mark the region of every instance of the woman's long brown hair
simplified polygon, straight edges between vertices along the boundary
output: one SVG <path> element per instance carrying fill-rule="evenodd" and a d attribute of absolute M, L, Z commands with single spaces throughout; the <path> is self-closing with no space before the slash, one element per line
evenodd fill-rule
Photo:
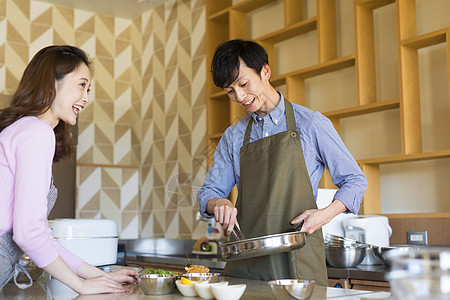
<path fill-rule="evenodd" d="M 83 63 L 90 69 L 91 61 L 87 54 L 82 50 L 73 46 L 64 45 L 60 46 L 49 46 L 40 50 L 33 58 L 26 68 L 16 91 L 12 98 L 10 106 L 0 110 L 0 132 L 5 128 L 24 116 L 38 116 L 46 112 L 51 107 L 56 95 L 56 81 L 62 80 L 66 75 L 73 72 Z M 56 140 L 56 144 L 55 153 L 53 161 L 56 162 L 60 160 L 71 156 L 73 148 L 73 144 L 69 125 L 61 120 L 54 129 Z"/>

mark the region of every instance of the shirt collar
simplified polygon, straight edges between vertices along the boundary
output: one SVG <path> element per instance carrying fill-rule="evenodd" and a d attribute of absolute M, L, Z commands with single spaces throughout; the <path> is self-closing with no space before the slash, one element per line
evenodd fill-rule
<path fill-rule="evenodd" d="M 276 126 L 284 117 L 285 107 L 284 98 L 282 94 L 278 91 L 277 91 L 280 96 L 280 100 L 277 106 L 268 114 L 263 118 L 259 117 L 256 113 L 252 113 L 252 118 L 259 123 L 263 120 L 268 121 L 266 120 L 271 120 Z"/>

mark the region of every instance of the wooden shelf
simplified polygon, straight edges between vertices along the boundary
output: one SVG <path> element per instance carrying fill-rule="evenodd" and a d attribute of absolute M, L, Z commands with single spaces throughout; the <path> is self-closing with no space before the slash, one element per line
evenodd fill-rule
<path fill-rule="evenodd" d="M 218 132 L 220 133 L 215 133 L 208 136 L 209 139 L 220 139 L 223 135 L 224 132 Z"/>
<path fill-rule="evenodd" d="M 359 5 L 373 10 L 390 4 L 395 3 L 395 0 L 359 0 L 356 2 L 358 6 Z"/>
<path fill-rule="evenodd" d="M 399 108 L 400 106 L 400 99 L 390 99 L 392 100 L 387 100 L 358 106 L 339 110 L 331 111 L 323 114 L 329 118 L 339 118 L 337 119 L 343 118 L 350 117 L 382 111 Z"/>
<path fill-rule="evenodd" d="M 449 28 L 439 30 L 425 34 L 402 41 L 401 45 L 418 49 L 435 45 L 446 42 L 446 38 L 447 32 L 450 32 L 450 27 L 447 27 Z"/>
<path fill-rule="evenodd" d="M 439 150 L 441 151 L 426 152 L 422 153 L 410 154 L 406 154 L 376 158 L 359 160 L 357 161 L 360 165 L 364 164 L 369 165 L 375 165 L 388 164 L 397 163 L 410 162 L 426 160 L 441 159 L 446 158 L 450 158 L 450 150 Z"/>
<path fill-rule="evenodd" d="M 223 22 L 227 22 L 228 20 L 228 15 L 231 10 L 239 11 L 242 12 L 246 13 L 254 10 L 264 6 L 272 2 L 274 2 L 277 0 L 260 0 L 256 1 L 252 0 L 248 0 L 237 3 L 238 4 L 223 9 L 214 13 L 207 17 L 209 21 Z M 223 0 L 218 0 L 221 1 Z"/>
<path fill-rule="evenodd" d="M 245 0 L 247 1 L 242 1 L 231 7 L 231 9 L 236 10 L 247 13 L 257 9 L 271 3 L 277 1 L 275 0 L 260 0 L 256 1 L 252 0 Z"/>
<path fill-rule="evenodd" d="M 355 65 L 355 55 L 350 55 L 348 56 L 339 58 L 314 66 L 306 68 L 296 71 L 288 73 L 283 76 L 288 77 L 293 77 L 305 79 L 305 78 L 309 78 L 321 75 L 346 68 L 351 67 Z"/>
<path fill-rule="evenodd" d="M 421 218 L 419 219 L 428 218 L 450 218 L 450 212 L 440 212 L 438 213 L 409 213 L 389 214 L 383 214 L 383 216 L 385 216 L 389 218 L 390 219 L 397 219 L 416 218 Z"/>
<path fill-rule="evenodd" d="M 308 19 L 291 25 L 276 31 L 257 38 L 254 40 L 257 42 L 263 42 L 273 44 L 281 42 L 302 34 L 312 31 L 317 29 L 317 17 L 313 17 Z"/>
<path fill-rule="evenodd" d="M 317 15 L 303 20 L 304 15 L 302 1 L 294 0 L 282 0 L 284 5 L 284 28 L 264 34 L 254 39 L 266 49 L 270 61 L 275 61 L 276 44 L 302 35 L 315 30 L 317 34 L 317 61 L 315 65 L 283 74 L 272 74 L 271 82 L 274 87 L 285 86 L 285 96 L 293 102 L 305 106 L 307 93 L 305 81 L 310 78 L 352 67 L 355 71 L 356 101 L 354 107 L 325 112 L 339 133 L 341 119 L 389 110 L 399 109 L 402 154 L 383 157 L 363 159 L 358 161 L 369 182 L 361 207 L 361 213 L 370 214 L 381 214 L 380 165 L 450 158 L 450 150 L 423 152 L 422 145 L 422 133 L 419 82 L 420 77 L 418 49 L 447 42 L 447 64 L 450 71 L 450 48 L 449 43 L 450 27 L 444 28 L 417 36 L 417 17 L 415 1 L 403 0 L 354 0 L 353 20 L 355 49 L 355 54 L 338 58 L 336 7 L 335 1 L 317 0 Z M 377 97 L 377 74 L 375 48 L 374 10 L 395 3 L 395 17 L 397 38 L 398 72 L 398 96 L 394 99 L 379 101 Z M 228 39 L 239 38 L 248 39 L 247 13 L 276 1 L 274 0 L 246 0 L 233 5 L 231 0 L 205 0 L 207 13 L 206 22 L 207 73 L 209 74 L 209 64 L 217 44 Z M 223 134 L 224 126 L 233 123 L 241 113 L 230 101 L 226 92 L 215 87 L 212 80 L 207 78 L 207 128 L 209 146 L 214 147 Z M 450 218 L 450 213 L 437 213 L 435 214 L 393 214 L 387 216 L 394 219 L 427 218 Z M 209 165 L 213 158 L 208 157 Z"/>
<path fill-rule="evenodd" d="M 350 55 L 348 56 L 332 60 L 325 63 L 320 64 L 310 67 L 291 72 L 286 74 L 275 76 L 271 78 L 271 82 L 274 86 L 278 86 L 286 84 L 286 78 L 291 77 L 301 79 L 311 78 L 317 76 L 342 69 L 354 66 L 355 64 L 355 55 Z"/>
<path fill-rule="evenodd" d="M 209 98 L 213 100 L 229 100 L 229 97 L 228 97 L 226 92 L 224 90 L 220 90 L 222 91 L 216 92 L 211 94 Z"/>

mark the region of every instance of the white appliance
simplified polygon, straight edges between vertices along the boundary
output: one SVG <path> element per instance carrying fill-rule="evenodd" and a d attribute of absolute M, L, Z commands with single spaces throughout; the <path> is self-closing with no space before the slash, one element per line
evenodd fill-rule
<path fill-rule="evenodd" d="M 384 216 L 376 215 L 360 215 L 349 218 L 343 220 L 345 235 L 347 237 L 354 238 L 362 242 L 382 247 L 389 247 L 389 239 L 392 233 L 392 229 L 389 224 L 388 218 Z"/>
<path fill-rule="evenodd" d="M 343 220 L 350 218 L 355 217 L 355 215 L 351 213 L 341 213 L 333 218 L 329 223 L 325 224 L 322 228 L 324 239 L 327 233 L 340 236 L 344 236 Z M 319 209 L 323 208 L 329 205 L 332 201 L 337 189 L 320 189 L 319 187 L 317 197 L 317 205 Z"/>
<path fill-rule="evenodd" d="M 51 222 L 51 227 L 53 231 L 53 237 L 59 241 L 64 247 L 88 263 L 95 266 L 101 266 L 115 264 L 117 260 L 118 238 L 118 230 L 117 225 L 114 221 L 105 219 L 58 219 Z"/>

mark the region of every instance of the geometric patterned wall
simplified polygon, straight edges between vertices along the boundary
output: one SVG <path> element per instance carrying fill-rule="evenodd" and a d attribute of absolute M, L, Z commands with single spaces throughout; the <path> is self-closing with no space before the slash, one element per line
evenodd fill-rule
<path fill-rule="evenodd" d="M 172 0 L 132 20 L 107 16 L 32 0 L 0 0 L 0 107 L 14 91 L 25 67 L 34 54 L 40 49 L 51 44 L 72 44 L 88 52 L 94 63 L 93 85 L 91 89 L 90 103 L 80 115 L 78 122 L 79 131 L 77 153 L 77 193 L 76 216 L 84 218 L 108 218 L 117 222 L 122 238 L 155 237 L 182 238 L 198 238 L 204 234 L 204 225 L 195 219 L 198 208 L 195 200 L 196 190 L 202 185 L 206 172 L 206 162 L 205 39 L 205 9 L 204 0 Z"/>
<path fill-rule="evenodd" d="M 198 209 L 195 199 L 196 192 L 203 182 L 206 172 L 206 163 L 204 151 L 206 147 L 206 116 L 205 83 L 206 79 L 205 40 L 205 8 L 204 1 L 170 1 L 142 15 L 143 57 L 142 67 L 143 81 L 142 106 L 141 189 L 142 237 L 194 238 L 205 234 L 204 225 L 194 219 Z"/>

